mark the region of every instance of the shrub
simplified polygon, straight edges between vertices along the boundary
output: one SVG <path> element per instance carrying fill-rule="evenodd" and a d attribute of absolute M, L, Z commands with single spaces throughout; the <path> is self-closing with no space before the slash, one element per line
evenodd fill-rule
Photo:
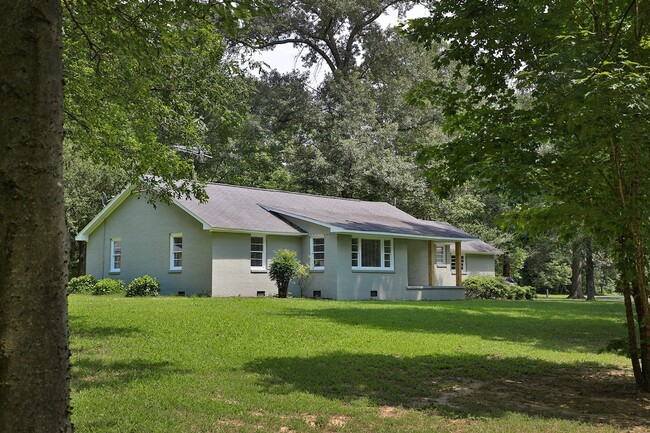
<path fill-rule="evenodd" d="M 144 275 L 144 276 L 134 279 L 128 286 L 126 290 L 126 297 L 132 297 L 158 296 L 160 290 L 160 286 L 156 278 L 148 275 Z"/>
<path fill-rule="evenodd" d="M 467 299 L 506 299 L 507 293 L 507 285 L 502 279 L 498 277 L 482 276 L 468 277 L 463 283 Z"/>
<path fill-rule="evenodd" d="M 525 299 L 530 300 L 536 297 L 536 291 L 534 287 L 528 286 L 506 285 L 506 298 L 514 300 L 523 300 Z"/>
<path fill-rule="evenodd" d="M 103 295 L 124 293 L 125 289 L 125 283 L 121 280 L 115 280 L 110 278 L 106 278 L 98 281 L 95 285 L 92 291 L 92 295 Z"/>
<path fill-rule="evenodd" d="M 278 289 L 278 297 L 283 298 L 287 297 L 289 283 L 296 275 L 301 264 L 301 263 L 296 257 L 296 252 L 287 249 L 283 249 L 276 252 L 276 257 L 272 260 L 269 271 L 269 277 L 275 282 Z"/>
<path fill-rule="evenodd" d="M 69 294 L 76 293 L 92 293 L 97 281 L 92 275 L 84 275 L 70 279 L 67 285 L 67 290 Z"/>
<path fill-rule="evenodd" d="M 298 286 L 300 287 L 301 297 L 305 297 L 313 279 L 313 274 L 311 273 L 309 265 L 305 264 L 301 264 L 297 267 L 295 278 L 296 276 Z"/>

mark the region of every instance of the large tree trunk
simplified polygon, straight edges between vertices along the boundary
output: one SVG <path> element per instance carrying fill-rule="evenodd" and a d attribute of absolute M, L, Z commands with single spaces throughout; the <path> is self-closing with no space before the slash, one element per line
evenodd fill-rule
<path fill-rule="evenodd" d="M 67 264 L 67 231 L 64 220 L 62 164 L 62 114 L 63 96 L 61 24 L 60 0 L 22 0 L 0 2 L 0 136 L 0 266 L 0 432 L 72 432 L 69 402 L 69 359 L 66 292 Z"/>
<path fill-rule="evenodd" d="M 584 297 L 582 286 L 582 280 L 581 276 L 582 268 L 582 245 L 580 241 L 575 241 L 572 246 L 571 277 L 571 282 L 570 293 L 568 297 L 570 299 L 583 299 Z"/>
<path fill-rule="evenodd" d="M 585 243 L 585 283 L 586 289 L 587 301 L 595 301 L 596 292 L 595 283 L 595 272 L 593 258 L 592 237 L 587 237 Z"/>

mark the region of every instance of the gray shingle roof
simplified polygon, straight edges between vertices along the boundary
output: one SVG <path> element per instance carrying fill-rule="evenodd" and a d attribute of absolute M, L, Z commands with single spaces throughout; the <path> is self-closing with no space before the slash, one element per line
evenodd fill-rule
<path fill-rule="evenodd" d="M 284 215 L 322 224 L 340 232 L 375 232 L 443 239 L 471 240 L 476 238 L 446 223 L 420 220 L 384 202 L 373 202 L 279 191 L 210 183 L 205 186 L 210 200 L 202 204 L 195 200 L 180 199 L 175 202 L 213 228 L 286 234 L 300 234 L 301 230 L 280 217 Z"/>
<path fill-rule="evenodd" d="M 462 242 L 462 251 L 475 253 L 499 255 L 504 253 L 501 250 L 487 243 L 480 240 L 470 240 L 472 241 Z"/>

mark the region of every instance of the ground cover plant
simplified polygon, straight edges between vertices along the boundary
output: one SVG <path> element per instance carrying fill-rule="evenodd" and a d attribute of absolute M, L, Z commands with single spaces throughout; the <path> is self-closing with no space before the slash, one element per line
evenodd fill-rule
<path fill-rule="evenodd" d="M 298 299 L 224 299 L 169 297 L 149 298 L 101 297 L 70 295 L 73 420 L 79 432 L 457 432 L 461 431 L 574 432 L 644 431 L 650 427 L 650 400 L 635 392 L 628 359 L 612 353 L 597 353 L 613 338 L 625 336 L 623 304 L 617 303 L 477 301 L 451 302 L 351 302 Z"/>

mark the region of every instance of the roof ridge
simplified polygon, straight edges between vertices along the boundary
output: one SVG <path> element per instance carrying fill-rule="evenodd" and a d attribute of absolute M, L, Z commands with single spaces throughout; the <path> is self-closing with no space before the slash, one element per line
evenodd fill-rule
<path fill-rule="evenodd" d="M 371 203 L 378 203 L 387 204 L 391 206 L 396 207 L 384 201 L 379 201 L 363 200 L 359 199 L 325 195 L 321 194 L 317 194 L 301 192 L 290 191 L 257 187 L 246 186 L 229 184 L 217 182 L 207 182 L 205 184 L 231 187 L 244 189 L 248 189 L 262 191 L 282 193 L 307 196 L 349 201 Z"/>

